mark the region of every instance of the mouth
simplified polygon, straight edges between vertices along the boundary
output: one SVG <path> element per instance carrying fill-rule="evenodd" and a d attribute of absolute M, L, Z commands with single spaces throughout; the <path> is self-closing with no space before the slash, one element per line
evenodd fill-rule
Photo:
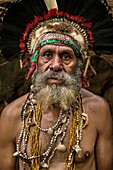
<path fill-rule="evenodd" d="M 63 82 L 63 81 L 60 77 L 56 76 L 51 76 L 51 77 L 47 79 L 49 80 L 47 80 L 49 84 L 62 84 Z"/>

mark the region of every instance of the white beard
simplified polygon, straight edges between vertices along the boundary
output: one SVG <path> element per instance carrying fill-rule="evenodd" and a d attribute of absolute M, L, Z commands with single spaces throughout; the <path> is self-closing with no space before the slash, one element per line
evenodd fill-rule
<path fill-rule="evenodd" d="M 35 72 L 33 76 L 32 77 L 33 88 L 34 98 L 45 107 L 48 107 L 52 105 L 60 106 L 62 109 L 66 110 L 76 102 L 76 96 L 79 91 L 80 91 L 81 85 L 81 74 L 80 67 L 79 65 L 76 69 L 75 74 L 71 75 L 70 75 L 66 73 L 52 71 L 41 73 Z M 60 77 L 63 81 L 63 84 L 60 85 L 50 84 L 47 83 L 48 78 L 52 76 L 52 75 L 56 75 Z"/>

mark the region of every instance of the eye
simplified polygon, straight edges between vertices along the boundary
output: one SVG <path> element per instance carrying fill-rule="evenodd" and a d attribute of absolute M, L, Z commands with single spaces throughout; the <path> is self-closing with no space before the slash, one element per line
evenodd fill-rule
<path fill-rule="evenodd" d="M 45 52 L 42 56 L 42 58 L 46 61 L 50 60 L 52 57 L 52 53 L 50 52 Z"/>
<path fill-rule="evenodd" d="M 62 59 L 66 60 L 70 59 L 70 55 L 68 54 L 63 54 L 62 57 Z"/>
<path fill-rule="evenodd" d="M 63 61 L 67 64 L 71 61 L 72 58 L 70 54 L 66 53 L 64 53 L 64 55 L 63 53 L 61 57 Z"/>
<path fill-rule="evenodd" d="M 43 55 L 43 57 L 47 58 L 51 58 L 52 56 L 51 52 L 45 52 Z"/>

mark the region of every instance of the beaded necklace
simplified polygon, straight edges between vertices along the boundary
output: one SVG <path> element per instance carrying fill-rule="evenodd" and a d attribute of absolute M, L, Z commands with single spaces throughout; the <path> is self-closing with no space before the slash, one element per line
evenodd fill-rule
<path fill-rule="evenodd" d="M 33 97 L 33 93 L 31 92 L 30 92 L 24 105 L 22 109 L 22 115 L 21 113 L 22 119 L 22 127 L 21 132 L 16 145 L 16 152 L 12 155 L 22 158 L 23 162 L 23 170 L 26 170 L 26 163 L 28 163 L 33 170 L 38 170 L 42 167 L 48 169 L 51 162 L 51 160 L 54 156 L 56 151 L 64 152 L 68 151 L 67 159 L 65 160 L 66 164 L 67 170 L 70 170 L 75 169 L 74 156 L 75 158 L 76 153 L 80 159 L 82 156 L 82 149 L 80 146 L 80 142 L 82 138 L 82 129 L 89 123 L 85 121 L 88 119 L 87 113 L 86 115 L 85 112 L 84 108 L 82 104 L 82 98 L 80 94 L 77 95 L 76 100 L 75 106 L 69 108 L 65 114 L 63 114 L 63 110 L 61 108 L 57 122 L 51 127 L 50 127 L 46 129 L 41 128 L 40 124 L 41 120 L 42 113 L 41 112 L 40 104 L 35 101 Z M 51 136 L 51 139 L 48 147 L 44 153 L 41 153 L 41 148 L 39 145 L 39 137 L 40 131 L 42 131 L 47 134 Z M 63 142 L 66 134 L 67 129 L 69 125 L 70 119 L 70 115 L 73 110 L 73 116 L 70 128 L 70 140 L 69 149 L 67 149 Z M 28 140 L 30 143 L 30 148 L 31 154 L 32 155 L 28 156 L 27 152 Z M 56 144 L 59 136 L 60 140 L 56 147 Z M 33 130 L 32 132 L 31 130 L 31 126 Z M 22 147 L 22 152 L 21 150 Z"/>

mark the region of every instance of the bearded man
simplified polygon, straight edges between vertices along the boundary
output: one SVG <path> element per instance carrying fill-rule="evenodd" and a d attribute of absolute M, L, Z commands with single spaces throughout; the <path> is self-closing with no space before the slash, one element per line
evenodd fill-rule
<path fill-rule="evenodd" d="M 30 88 L 30 92 L 11 103 L 2 111 L 0 122 L 0 170 L 13 170 L 17 169 L 24 170 L 45 170 L 43 169 L 53 170 L 111 170 L 113 157 L 112 146 L 112 122 L 109 107 L 106 101 L 102 98 L 82 88 L 84 84 L 83 73 L 83 69 L 85 58 L 89 53 L 88 48 L 88 39 L 91 46 L 93 45 L 94 41 L 92 33 L 89 29 L 92 25 L 91 23 L 83 21 L 80 25 L 85 28 L 83 31 L 77 23 L 74 24 L 75 20 L 79 23 L 83 20 L 80 16 L 77 17 L 58 10 L 58 6 L 60 9 L 59 1 L 44 0 L 43 7 L 45 4 L 49 12 L 44 17 L 35 17 L 35 21 L 27 25 L 27 28 L 19 42 L 19 47 L 21 48 L 21 52 L 26 52 L 27 47 L 31 58 L 31 67 L 27 76 L 27 80 L 31 75 L 32 84 Z M 20 15 L 20 9 L 22 10 L 27 1 L 23 0 L 11 5 L 8 14 L 6 12 L 6 18 L 3 23 L 3 37 L 6 41 L 4 33 L 6 29 L 5 25 L 8 21 L 9 15 L 12 10 L 19 10 L 16 15 Z M 108 39 L 103 41 L 105 43 L 109 43 L 109 47 L 105 49 L 96 46 L 96 41 L 95 44 L 95 48 L 98 52 L 103 50 L 111 53 L 112 41 Z M 112 21 L 110 20 L 111 16 L 107 13 L 106 15 L 102 14 L 104 18 L 108 17 L 109 21 L 109 27 L 113 25 Z M 3 49 L 2 50 L 5 55 L 9 56 L 6 49 L 12 49 L 3 45 Z M 100 3 L 96 6 L 100 9 L 104 9 L 104 5 Z M 23 63 L 24 66 L 28 62 L 28 58 Z M 87 8 L 84 0 L 81 3 Z M 35 8 L 37 3 L 41 1 L 35 1 L 34 6 Z M 26 3 L 33 5 L 33 3 L 29 1 Z M 12 55 L 14 49 L 9 51 Z M 74 6 L 70 4 L 72 10 Z M 29 31 L 32 27 L 33 31 Z M 27 46 L 25 46 L 27 38 Z"/>

